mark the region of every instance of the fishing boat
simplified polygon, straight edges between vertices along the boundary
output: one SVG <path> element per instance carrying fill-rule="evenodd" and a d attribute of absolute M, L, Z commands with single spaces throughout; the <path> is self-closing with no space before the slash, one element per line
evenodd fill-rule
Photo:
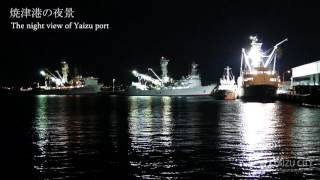
<path fill-rule="evenodd" d="M 214 95 L 215 99 L 220 100 L 235 100 L 237 97 L 237 86 L 235 82 L 235 78 L 233 74 L 232 73 L 231 69 L 228 65 L 224 70 L 224 74 L 223 75 L 221 79 L 220 77 L 220 83 L 216 90 L 214 91 Z"/>
<path fill-rule="evenodd" d="M 277 52 L 278 46 L 287 41 L 289 39 L 285 39 L 277 44 L 269 51 L 262 51 L 262 42 L 258 40 L 257 36 L 250 36 L 251 46 L 249 50 L 242 49 L 241 64 L 240 71 L 240 75 L 237 80 L 238 88 L 238 94 L 240 98 L 250 100 L 273 100 L 276 96 L 276 92 L 280 83 L 280 79 L 277 71 L 276 70 Z"/>

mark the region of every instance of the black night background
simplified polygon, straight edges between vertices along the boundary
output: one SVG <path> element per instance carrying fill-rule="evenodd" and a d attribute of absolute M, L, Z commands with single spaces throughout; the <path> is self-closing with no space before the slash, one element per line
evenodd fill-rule
<path fill-rule="evenodd" d="M 264 50 L 268 49 L 286 37 L 290 40 L 281 47 L 281 55 L 278 61 L 278 70 L 282 72 L 293 67 L 317 60 L 319 56 L 318 43 L 320 39 L 319 32 L 319 6 L 307 1 L 192 1 L 185 2 L 179 1 L 129 1 L 125 2 L 113 1 L 90 1 L 86 2 L 74 1 L 56 1 L 46 2 L 10 0 L 7 10 L 7 19 L 0 75 L 1 79 L 1 85 L 29 85 L 34 82 L 40 81 L 39 70 L 44 67 L 51 69 L 59 69 L 61 59 L 70 63 L 72 73 L 74 66 L 83 74 L 91 74 L 99 77 L 103 83 L 110 84 L 113 78 L 117 78 L 118 82 L 128 84 L 132 79 L 130 72 L 133 68 L 144 72 L 148 67 L 152 67 L 159 73 L 159 60 L 162 55 L 172 60 L 169 66 L 170 75 L 175 78 L 179 78 L 188 72 L 190 63 L 194 61 L 198 63 L 201 75 L 205 84 L 216 81 L 221 74 L 221 69 L 227 65 L 231 66 L 235 75 L 239 75 L 241 48 L 248 46 L 250 35 L 258 35 L 264 43 Z M 72 7 L 75 11 L 75 19 L 65 21 L 82 21 L 90 23 L 109 23 L 111 29 L 97 32 L 85 30 L 40 30 L 36 31 L 28 30 L 11 30 L 9 11 L 11 7 L 52 7 Z M 54 22 L 58 23 L 63 21 L 48 18 L 39 20 L 41 22 Z M 17 19 L 21 22 L 38 21 L 33 19 Z"/>
<path fill-rule="evenodd" d="M 0 110 L 1 156 L 2 169 L 0 176 L 9 179 L 235 179 L 318 179 L 320 175 L 320 60 L 320 5 L 314 0 L 210 0 L 206 1 L 140 0 L 123 1 L 117 0 L 91 0 L 87 1 L 65 0 L 8 0 L 2 11 L 1 38 L 0 90 L 1 106 Z M 86 29 L 13 29 L 11 22 L 28 23 L 64 23 L 77 22 L 109 24 L 109 28 L 97 31 Z M 10 18 L 12 8 L 39 8 L 43 9 L 70 8 L 74 10 L 74 18 Z M 260 42 L 248 37 L 255 34 L 263 42 L 262 51 L 275 50 L 261 55 Z M 227 66 L 231 67 L 234 76 L 223 74 Z M 165 57 L 170 60 L 167 77 L 166 60 L 160 57 Z M 278 49 L 274 45 L 288 38 Z M 241 48 L 250 49 L 251 58 Z M 152 68 L 161 78 L 151 73 L 147 68 Z M 240 70 L 241 56 L 245 60 Z M 282 162 L 294 163 L 290 167 Z M 267 65 L 275 65 L 276 71 Z M 83 76 L 74 76 L 75 71 Z M 267 63 L 260 61 L 267 58 Z"/>

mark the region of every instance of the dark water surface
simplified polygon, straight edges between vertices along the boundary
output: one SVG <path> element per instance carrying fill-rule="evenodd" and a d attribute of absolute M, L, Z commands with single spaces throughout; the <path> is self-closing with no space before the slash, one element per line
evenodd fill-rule
<path fill-rule="evenodd" d="M 2 171 L 13 178 L 20 177 L 39 179 L 53 179 L 76 178 L 98 179 L 133 178 L 143 179 L 218 178 L 257 178 L 261 177 L 280 178 L 320 178 L 320 109 L 299 106 L 280 102 L 265 103 L 234 101 L 217 101 L 210 97 L 183 97 L 179 98 L 161 97 L 133 97 L 97 96 L 2 96 L 2 124 L 1 129 L 3 141 L 1 148 L 3 166 Z"/>

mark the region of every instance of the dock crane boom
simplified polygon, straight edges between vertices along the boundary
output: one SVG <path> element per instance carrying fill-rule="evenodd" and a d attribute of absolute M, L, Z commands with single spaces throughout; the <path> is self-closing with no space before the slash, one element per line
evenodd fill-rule
<path fill-rule="evenodd" d="M 162 85 L 162 82 L 157 79 L 155 79 L 147 75 L 143 74 L 140 73 L 135 70 L 132 71 L 132 72 L 134 76 L 140 79 L 142 79 L 153 84 L 153 85 L 160 86 Z"/>
<path fill-rule="evenodd" d="M 267 60 L 264 64 L 264 67 L 267 67 L 270 63 L 272 60 L 274 56 L 275 51 L 277 50 L 278 46 L 287 41 L 288 41 L 288 38 L 285 39 L 275 45 L 272 51 Z"/>
<path fill-rule="evenodd" d="M 163 82 L 159 76 L 154 72 L 152 68 L 148 68 L 148 70 L 152 72 L 161 83 L 163 83 Z"/>
<path fill-rule="evenodd" d="M 54 71 L 57 73 L 63 84 L 64 83 L 66 82 L 63 82 L 63 79 L 58 70 Z"/>

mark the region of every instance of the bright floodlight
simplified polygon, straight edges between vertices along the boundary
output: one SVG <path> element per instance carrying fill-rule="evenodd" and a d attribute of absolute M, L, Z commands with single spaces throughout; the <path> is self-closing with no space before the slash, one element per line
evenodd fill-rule
<path fill-rule="evenodd" d="M 254 41 L 258 41 L 258 40 L 257 36 L 250 36 L 249 39 Z"/>
<path fill-rule="evenodd" d="M 45 71 L 41 70 L 40 73 L 43 77 L 44 76 L 46 75 Z"/>
<path fill-rule="evenodd" d="M 61 79 L 57 79 L 55 80 L 56 84 L 60 86 L 60 85 L 64 85 L 63 84 Z"/>
<path fill-rule="evenodd" d="M 137 73 L 136 69 L 135 71 L 134 69 L 132 72 L 133 75 L 136 75 Z"/>
<path fill-rule="evenodd" d="M 248 55 L 252 61 L 252 65 L 255 67 L 259 66 L 262 60 L 261 57 L 262 59 L 262 55 L 260 51 L 258 50 L 260 49 L 255 48 L 251 48 L 250 53 L 249 51 Z"/>

